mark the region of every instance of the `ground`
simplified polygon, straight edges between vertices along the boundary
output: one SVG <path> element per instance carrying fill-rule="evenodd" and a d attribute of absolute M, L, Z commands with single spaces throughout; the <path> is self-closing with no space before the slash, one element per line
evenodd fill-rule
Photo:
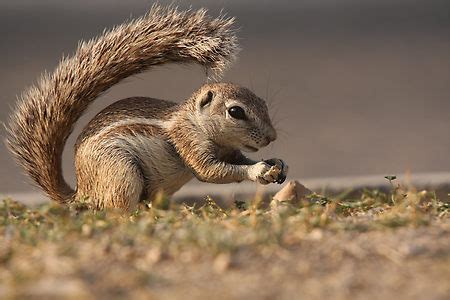
<path fill-rule="evenodd" d="M 295 205 L 288 202 L 274 202 L 269 205 L 256 196 L 247 203 L 240 202 L 222 209 L 209 197 L 203 206 L 193 207 L 181 204 L 170 204 L 162 197 L 150 207 L 142 208 L 129 216 L 112 211 L 93 212 L 85 209 L 83 204 L 68 207 L 46 204 L 32 209 L 10 199 L 3 200 L 0 205 L 0 298 L 122 298 L 127 297 L 169 299 L 177 298 L 198 299 L 263 298 L 304 299 L 450 299 L 450 207 L 448 199 L 437 199 L 434 192 L 409 190 L 394 186 L 388 193 L 368 189 L 357 196 L 348 193 L 326 197 L 314 194 Z"/>

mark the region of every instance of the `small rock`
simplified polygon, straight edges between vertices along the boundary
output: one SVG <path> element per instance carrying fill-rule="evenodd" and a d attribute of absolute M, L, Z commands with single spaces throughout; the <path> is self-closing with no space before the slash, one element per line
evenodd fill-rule
<path fill-rule="evenodd" d="M 229 253 L 221 253 L 216 257 L 214 261 L 213 266 L 214 271 L 220 274 L 224 272 L 230 267 L 231 263 L 231 257 Z"/>
<path fill-rule="evenodd" d="M 317 241 L 322 239 L 323 237 L 323 231 L 320 229 L 316 229 L 318 228 L 314 229 L 308 234 L 307 239 Z"/>
<path fill-rule="evenodd" d="M 289 202 L 294 205 L 298 204 L 303 201 L 307 201 L 307 196 L 313 194 L 313 192 L 297 181 L 292 180 L 287 183 L 284 187 L 273 196 L 273 202 L 277 203 L 278 202 Z"/>
<path fill-rule="evenodd" d="M 152 265 L 162 260 L 162 252 L 160 248 L 153 248 L 148 251 L 145 257 L 146 261 Z"/>

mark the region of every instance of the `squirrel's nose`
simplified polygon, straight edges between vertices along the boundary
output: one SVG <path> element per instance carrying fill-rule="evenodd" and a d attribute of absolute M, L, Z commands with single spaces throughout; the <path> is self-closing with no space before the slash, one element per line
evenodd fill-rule
<path fill-rule="evenodd" d="M 267 137 L 268 143 L 269 143 L 276 140 L 277 136 L 276 130 L 274 128 L 270 128 L 268 132 L 267 133 Z"/>

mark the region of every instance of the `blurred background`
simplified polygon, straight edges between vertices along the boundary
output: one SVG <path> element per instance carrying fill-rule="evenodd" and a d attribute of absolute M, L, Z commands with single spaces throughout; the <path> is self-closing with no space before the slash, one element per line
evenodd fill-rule
<path fill-rule="evenodd" d="M 255 154 L 254 158 L 281 157 L 289 163 L 291 177 L 305 178 L 376 174 L 436 172 L 450 171 L 450 2 L 446 0 L 373 0 L 233 1 L 174 1 L 181 8 L 207 7 L 212 15 L 218 15 L 222 9 L 230 16 L 236 16 L 242 50 L 238 60 L 226 74 L 223 81 L 231 81 L 248 87 L 268 101 L 274 122 L 279 130 L 279 139 L 265 150 Z M 87 0 L 69 1 L 47 0 L 1 0 L 0 8 L 0 121 L 5 123 L 18 95 L 45 70 L 52 71 L 62 56 L 73 53 L 79 40 L 92 38 L 111 26 L 144 14 L 152 1 Z M 129 79 L 115 87 L 99 100 L 79 122 L 75 136 L 95 113 L 114 101 L 131 96 L 148 96 L 179 101 L 187 97 L 205 81 L 204 72 L 197 66 L 166 66 Z M 0 147 L 0 193 L 28 191 L 32 188 L 16 166 L 2 143 Z M 68 181 L 74 184 L 72 136 L 64 154 L 64 170 Z"/>

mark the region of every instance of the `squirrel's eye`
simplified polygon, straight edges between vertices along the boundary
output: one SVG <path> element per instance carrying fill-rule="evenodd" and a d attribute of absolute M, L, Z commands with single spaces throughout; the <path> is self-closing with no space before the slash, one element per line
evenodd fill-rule
<path fill-rule="evenodd" d="M 228 109 L 228 114 L 229 112 L 230 116 L 236 119 L 245 120 L 246 118 L 245 112 L 244 111 L 241 107 L 237 106 L 234 106 Z"/>

